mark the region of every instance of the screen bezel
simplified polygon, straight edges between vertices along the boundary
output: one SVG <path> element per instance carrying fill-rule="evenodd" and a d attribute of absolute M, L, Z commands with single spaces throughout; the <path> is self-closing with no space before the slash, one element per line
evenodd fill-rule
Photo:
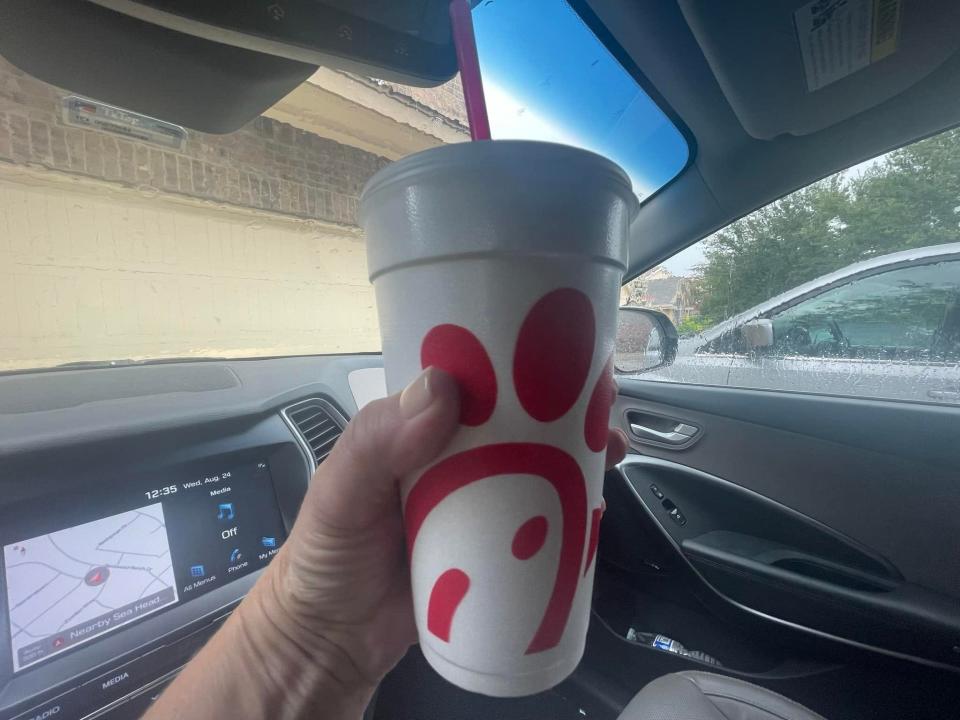
<path fill-rule="evenodd" d="M 309 462 L 279 417 L 275 415 L 228 437 L 201 429 L 175 432 L 152 440 L 152 457 L 164 457 L 163 463 L 145 461 L 136 449 L 144 447 L 134 439 L 106 455 L 87 448 L 58 452 L 58 463 L 35 457 L 11 463 L 0 481 L 0 491 L 14 483 L 19 490 L 15 503 L 3 502 L 0 517 L 43 498 L 49 491 L 111 486 L 127 477 L 158 473 L 187 477 L 208 465 L 241 464 L 266 459 L 285 531 L 289 532 L 303 498 L 311 472 Z M 43 702 L 76 685 L 177 639 L 231 610 L 243 598 L 263 572 L 262 568 L 195 597 L 178 603 L 13 674 L 5 585 L 0 596 L 0 717 L 13 708 Z M 197 441 L 185 446 L 182 441 L 185 434 Z M 0 542 L 16 542 L 3 531 Z M 64 477 L 63 467 L 72 467 L 69 477 Z M 0 557 L 0 579 L 6 575 Z M 62 462 L 69 457 L 78 463 Z M 31 481 L 23 482 L 28 473 Z"/>

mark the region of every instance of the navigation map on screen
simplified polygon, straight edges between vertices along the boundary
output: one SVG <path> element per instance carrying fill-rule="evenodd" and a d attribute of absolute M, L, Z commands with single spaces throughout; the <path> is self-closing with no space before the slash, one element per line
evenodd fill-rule
<path fill-rule="evenodd" d="M 4 555 L 9 621 L 14 667 L 17 671 L 177 602 L 178 598 L 162 504 L 148 506 L 4 546 Z"/>

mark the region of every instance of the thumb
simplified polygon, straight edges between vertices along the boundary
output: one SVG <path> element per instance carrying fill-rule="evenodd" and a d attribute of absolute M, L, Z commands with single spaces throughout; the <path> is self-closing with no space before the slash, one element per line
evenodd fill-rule
<path fill-rule="evenodd" d="M 330 454 L 318 469 L 311 485 L 310 512 L 332 530 L 363 530 L 380 518 L 386 508 L 396 509 L 399 496 L 397 483 L 400 478 L 426 464 L 441 452 L 458 428 L 460 401 L 459 387 L 454 378 L 441 370 L 432 366 L 419 375 L 403 392 L 368 404 L 352 419 Z"/>

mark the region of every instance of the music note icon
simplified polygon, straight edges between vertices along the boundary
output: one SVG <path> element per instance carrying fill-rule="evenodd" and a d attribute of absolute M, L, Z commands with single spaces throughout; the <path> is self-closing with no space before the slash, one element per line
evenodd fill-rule
<path fill-rule="evenodd" d="M 218 507 L 218 519 L 229 521 L 235 519 L 233 503 L 221 503 Z"/>

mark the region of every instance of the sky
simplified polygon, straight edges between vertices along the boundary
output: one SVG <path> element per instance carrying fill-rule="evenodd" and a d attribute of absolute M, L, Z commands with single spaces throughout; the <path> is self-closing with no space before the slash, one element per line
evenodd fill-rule
<path fill-rule="evenodd" d="M 686 164 L 688 153 L 686 141 L 670 121 L 563 0 L 513 0 L 509 2 L 483 2 L 474 9 L 473 16 L 482 75 L 493 137 L 548 140 L 578 146 L 603 154 L 624 167 L 634 184 L 634 191 L 641 199 L 672 179 Z"/>
<path fill-rule="evenodd" d="M 678 253 L 662 263 L 662 265 L 675 275 L 682 276 L 688 276 L 692 274 L 696 266 L 703 263 L 705 259 L 703 241 L 700 241 Z"/>

